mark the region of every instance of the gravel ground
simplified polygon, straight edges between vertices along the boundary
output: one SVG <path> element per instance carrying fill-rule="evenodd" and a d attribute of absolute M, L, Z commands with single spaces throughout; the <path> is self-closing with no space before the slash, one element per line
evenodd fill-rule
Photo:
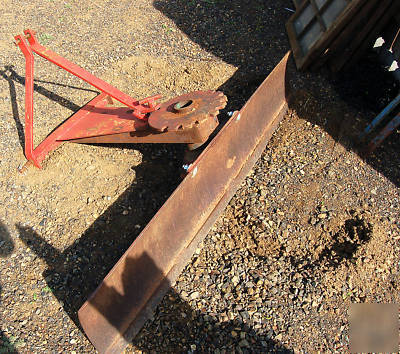
<path fill-rule="evenodd" d="M 228 95 L 229 105 L 219 118 L 224 121 L 228 110 L 238 109 L 289 49 L 284 24 L 290 14 L 284 7 L 293 7 L 291 0 L 266 1 L 182 0 L 93 1 L 89 4 L 76 1 L 31 1 L 26 4 L 10 0 L 1 0 L 0 29 L 0 221 L 0 352 L 95 352 L 79 327 L 76 315 L 77 310 L 178 184 L 183 152 L 183 147 L 142 145 L 112 147 L 65 144 L 51 154 L 40 171 L 33 169 L 22 175 L 15 171 L 23 161 L 24 57 L 12 43 L 12 36 L 29 27 L 37 31 L 41 42 L 135 97 L 143 97 L 159 92 L 167 98 L 197 89 L 221 89 Z M 175 284 L 127 351 L 150 352 L 189 352 L 344 351 L 348 345 L 347 309 L 351 302 L 399 302 L 400 233 L 399 214 L 400 182 L 398 131 L 368 159 L 360 158 L 355 136 L 398 89 L 388 78 L 370 68 L 366 63 L 349 74 L 334 78 L 327 73 L 298 73 L 291 62 L 293 97 L 288 114 L 256 165 Z M 42 60 L 37 60 L 35 75 L 35 143 L 97 93 L 89 86 Z M 368 77 L 382 76 L 381 85 L 372 85 Z"/>

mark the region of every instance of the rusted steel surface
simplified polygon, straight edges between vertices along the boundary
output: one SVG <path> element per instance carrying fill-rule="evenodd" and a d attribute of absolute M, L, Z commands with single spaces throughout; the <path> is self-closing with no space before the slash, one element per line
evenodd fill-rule
<path fill-rule="evenodd" d="M 121 143 L 174 143 L 201 144 L 207 141 L 211 134 L 219 124 L 216 117 L 208 117 L 210 118 L 200 125 L 196 125 L 189 129 L 161 132 L 149 129 L 144 131 L 134 131 L 122 133 L 76 139 L 67 140 L 67 142 L 91 144 L 103 143 L 110 143 L 114 144 Z"/>
<path fill-rule="evenodd" d="M 225 107 L 227 102 L 227 97 L 221 92 L 209 90 L 211 91 L 198 91 L 186 94 L 172 99 L 161 105 L 160 108 L 149 116 L 148 122 L 151 127 L 161 132 L 168 131 L 174 131 L 187 129 L 191 129 L 196 126 L 200 126 L 208 121 L 210 118 L 215 119 L 219 113 L 219 111 Z"/>
<path fill-rule="evenodd" d="M 102 353 L 116 353 L 122 351 L 128 342 L 135 336 L 160 300 L 186 264 L 197 245 L 204 237 L 261 154 L 274 130 L 287 111 L 286 69 L 289 52 L 275 68 L 240 111 L 235 113 L 192 165 L 186 177 L 105 278 L 94 293 L 80 309 L 78 313 L 81 324 L 91 342 Z"/>
<path fill-rule="evenodd" d="M 120 131 L 113 131 L 108 127 L 108 134 L 94 133 L 93 128 L 88 134 L 91 136 L 71 138 L 66 137 L 63 140 L 76 143 L 191 143 L 203 143 L 207 141 L 210 135 L 219 124 L 217 117 L 219 110 L 224 108 L 227 102 L 227 98 L 223 93 L 209 90 L 211 91 L 197 91 L 173 98 L 162 104 L 158 110 L 150 114 L 148 120 L 148 126 L 138 129 L 120 129 Z M 92 124 L 94 128 L 97 126 L 102 127 L 106 125 L 102 124 Z M 116 117 L 107 117 L 112 123 Z M 106 113 L 106 108 L 102 110 Z M 125 125 L 129 124 L 127 120 Z M 121 107 L 122 112 L 125 110 Z M 87 128 L 84 133 L 88 132 Z"/>

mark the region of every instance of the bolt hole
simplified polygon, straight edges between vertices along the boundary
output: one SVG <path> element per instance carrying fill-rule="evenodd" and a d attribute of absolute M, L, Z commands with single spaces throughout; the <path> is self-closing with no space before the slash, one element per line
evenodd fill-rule
<path fill-rule="evenodd" d="M 183 100 L 185 101 L 180 101 L 174 104 L 173 109 L 176 112 L 180 113 L 184 113 L 189 112 L 194 110 L 193 106 L 192 108 L 193 100 Z"/>
<path fill-rule="evenodd" d="M 183 125 L 179 125 L 178 128 L 178 130 L 183 130 Z"/>
<path fill-rule="evenodd" d="M 200 124 L 199 121 L 196 120 L 195 123 L 195 125 L 199 125 Z"/>
<path fill-rule="evenodd" d="M 193 100 L 188 100 L 184 101 L 181 101 L 177 103 L 174 105 L 174 109 L 178 110 L 186 108 L 190 106 L 193 102 Z"/>

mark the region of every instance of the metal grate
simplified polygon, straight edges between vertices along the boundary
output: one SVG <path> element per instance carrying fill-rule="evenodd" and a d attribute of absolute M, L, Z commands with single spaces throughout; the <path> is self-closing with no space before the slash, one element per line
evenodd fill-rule
<path fill-rule="evenodd" d="M 311 60 L 321 53 L 346 24 L 366 0 L 303 0 L 296 12 L 289 20 L 286 26 L 296 62 L 298 69 L 305 69 L 309 64 Z"/>

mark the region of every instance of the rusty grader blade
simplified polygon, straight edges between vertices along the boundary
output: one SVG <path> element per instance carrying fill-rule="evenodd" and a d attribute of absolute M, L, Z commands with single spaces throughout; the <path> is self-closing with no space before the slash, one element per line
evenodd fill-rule
<path fill-rule="evenodd" d="M 289 52 L 274 69 L 242 108 L 234 114 L 191 166 L 185 178 L 105 278 L 96 290 L 80 309 L 78 313 L 80 322 L 86 334 L 95 347 L 102 353 L 120 353 L 138 332 L 187 263 L 199 243 L 205 236 L 260 156 L 272 134 L 287 111 L 286 70 Z"/>

